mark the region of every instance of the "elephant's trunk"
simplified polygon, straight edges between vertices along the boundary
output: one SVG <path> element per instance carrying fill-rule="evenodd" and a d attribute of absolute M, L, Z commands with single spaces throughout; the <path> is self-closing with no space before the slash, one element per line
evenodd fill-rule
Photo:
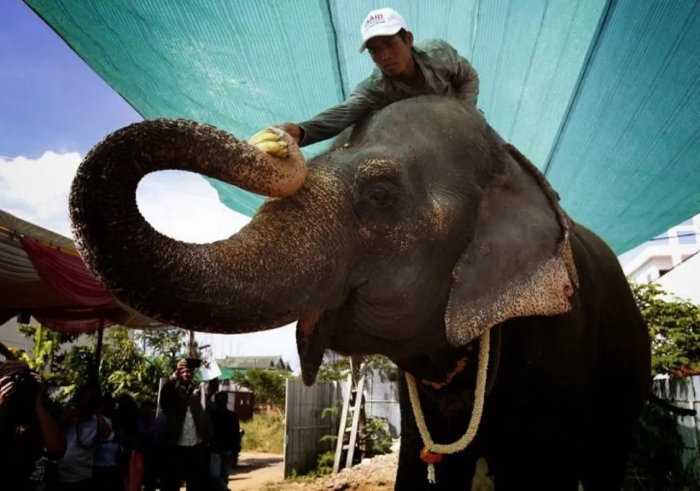
<path fill-rule="evenodd" d="M 295 320 L 304 313 L 304 302 L 312 303 L 307 295 L 294 293 L 295 286 L 311 287 L 307 293 L 317 290 L 309 283 L 321 279 L 320 273 L 333 265 L 320 265 L 318 256 L 303 263 L 292 254 L 292 245 L 281 245 L 272 239 L 280 236 L 278 224 L 264 219 L 254 220 L 240 232 L 229 239 L 207 244 L 190 244 L 174 240 L 156 231 L 139 212 L 136 200 L 137 185 L 149 173 L 162 170 L 186 170 L 209 176 L 262 195 L 273 196 L 292 195 L 303 185 L 307 173 L 306 165 L 296 145 L 288 139 L 290 157 L 283 159 L 274 158 L 214 127 L 187 121 L 156 120 L 138 123 L 116 131 L 91 150 L 82 163 L 73 182 L 70 198 L 70 215 L 76 244 L 86 264 L 115 297 L 136 310 L 157 320 L 190 329 L 225 333 L 248 332 L 282 326 Z"/>

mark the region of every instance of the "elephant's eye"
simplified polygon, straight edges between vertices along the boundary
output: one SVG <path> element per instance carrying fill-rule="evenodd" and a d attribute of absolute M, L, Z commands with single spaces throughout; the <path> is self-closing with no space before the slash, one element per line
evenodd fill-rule
<path fill-rule="evenodd" d="M 375 188 L 368 197 L 368 199 L 373 205 L 378 206 L 384 206 L 390 203 L 391 199 L 391 195 L 386 189 L 380 188 Z"/>

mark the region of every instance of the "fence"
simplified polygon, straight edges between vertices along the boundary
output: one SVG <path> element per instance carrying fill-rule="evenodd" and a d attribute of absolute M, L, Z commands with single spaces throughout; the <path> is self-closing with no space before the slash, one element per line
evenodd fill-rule
<path fill-rule="evenodd" d="M 398 387 L 396 383 L 389 380 L 381 371 L 373 370 L 370 375 L 366 380 L 366 402 L 365 406 L 366 414 L 378 418 L 382 418 L 388 421 L 389 431 L 393 439 L 398 438 L 400 433 L 400 409 L 398 391 Z M 343 392 L 347 383 L 343 383 Z"/>
<path fill-rule="evenodd" d="M 343 400 L 339 382 L 319 382 L 307 388 L 299 377 L 287 379 L 286 384 L 284 461 L 284 477 L 288 478 L 294 473 L 303 474 L 316 467 L 318 456 L 324 452 L 334 448 L 333 442 L 320 443 L 319 441 L 324 435 L 332 434 L 337 426 L 335 415 L 322 416 L 323 409 L 332 407 L 338 399 Z"/>
<path fill-rule="evenodd" d="M 654 393 L 661 398 L 666 400 L 677 406 L 689 409 L 694 409 L 698 412 L 698 416 L 677 416 L 676 419 L 679 433 L 684 441 L 685 449 L 681 458 L 684 465 L 692 467 L 698 477 L 700 474 L 700 463 L 698 459 L 700 452 L 700 376 L 691 376 L 683 378 L 655 380 L 653 384 Z"/>
<path fill-rule="evenodd" d="M 327 451 L 334 451 L 335 441 L 320 443 L 320 439 L 326 435 L 337 435 L 337 427 L 340 415 L 335 416 L 330 414 L 323 418 L 322 413 L 324 409 L 342 403 L 345 393 L 348 389 L 347 382 L 318 382 L 310 387 L 306 387 L 300 378 L 291 378 L 286 381 L 284 468 L 284 478 L 290 477 L 292 473 L 303 474 L 316 467 L 318 456 Z M 396 384 L 390 381 L 380 372 L 375 370 L 368 373 L 365 385 L 365 410 L 367 415 L 387 419 L 392 438 L 397 438 L 400 431 L 400 414 Z"/>

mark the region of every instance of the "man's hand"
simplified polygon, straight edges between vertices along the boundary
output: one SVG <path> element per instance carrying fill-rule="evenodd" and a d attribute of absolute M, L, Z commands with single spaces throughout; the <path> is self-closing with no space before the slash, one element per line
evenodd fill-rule
<path fill-rule="evenodd" d="M 0 378 L 0 407 L 2 407 L 8 400 L 14 391 L 14 383 L 9 380 L 11 380 L 9 376 L 4 377 Z"/>
<path fill-rule="evenodd" d="M 295 124 L 291 123 L 286 123 L 282 125 L 276 125 L 276 127 L 280 128 L 291 136 L 295 141 L 298 145 L 300 143 L 302 135 L 301 127 Z"/>

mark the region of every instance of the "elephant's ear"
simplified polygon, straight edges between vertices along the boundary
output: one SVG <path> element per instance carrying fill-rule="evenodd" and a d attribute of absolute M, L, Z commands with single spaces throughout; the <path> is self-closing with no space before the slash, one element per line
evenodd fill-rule
<path fill-rule="evenodd" d="M 455 346 L 465 345 L 495 325 L 514 317 L 563 314 L 571 309 L 570 297 L 579 286 L 570 243 L 570 232 L 574 224 L 560 207 L 558 197 L 541 172 L 512 145 L 506 144 L 493 149 L 494 162 L 502 172 L 486 190 L 479 209 L 475 234 L 453 269 L 453 281 L 445 317 L 448 341 Z"/>

